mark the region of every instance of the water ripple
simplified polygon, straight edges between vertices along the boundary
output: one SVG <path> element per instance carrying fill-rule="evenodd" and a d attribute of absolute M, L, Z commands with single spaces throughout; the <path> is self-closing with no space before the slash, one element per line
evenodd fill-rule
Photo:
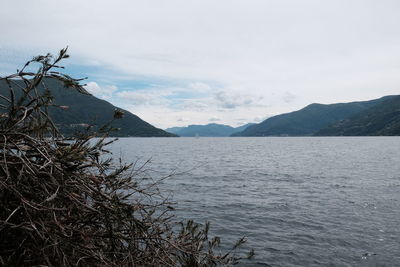
<path fill-rule="evenodd" d="M 240 236 L 246 236 L 249 241 L 245 248 L 254 248 L 256 252 L 254 259 L 242 261 L 241 266 L 400 266 L 400 245 L 400 191 L 400 143 L 398 137 L 342 138 L 198 138 L 123 138 L 114 145 L 115 151 L 123 151 L 125 161 L 152 158 L 151 168 L 158 171 L 153 174 L 154 178 L 167 174 L 177 168 L 184 173 L 171 177 L 163 183 L 163 190 L 173 193 L 173 198 L 177 203 L 177 218 L 194 219 L 199 222 L 212 221 L 212 234 L 220 235 L 226 244 L 235 242 Z"/>

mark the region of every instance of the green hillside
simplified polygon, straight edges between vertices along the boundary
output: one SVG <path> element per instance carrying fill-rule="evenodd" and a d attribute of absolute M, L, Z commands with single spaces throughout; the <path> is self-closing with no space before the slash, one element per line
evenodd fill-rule
<path fill-rule="evenodd" d="M 77 131 L 85 129 L 87 125 L 102 126 L 113 118 L 114 110 L 118 108 L 104 100 L 99 99 L 91 95 L 82 94 L 73 89 L 64 87 L 63 83 L 54 79 L 46 79 L 45 82 L 51 93 L 54 98 L 53 103 L 57 105 L 68 106 L 68 109 L 63 109 L 52 107 L 49 108 L 49 113 L 62 133 L 69 135 Z M 129 136 L 142 137 L 163 137 L 176 136 L 172 134 L 159 129 L 144 121 L 137 116 L 125 110 L 119 109 L 124 112 L 123 118 L 113 122 L 112 126 L 121 130 L 110 133 L 112 136 L 125 137 Z M 0 84 L 0 93 L 8 96 L 9 92 L 4 82 Z M 21 81 L 12 81 L 17 85 L 22 85 Z M 21 90 L 16 90 L 16 94 L 21 93 Z M 38 89 L 43 91 L 43 88 Z"/>
<path fill-rule="evenodd" d="M 390 135 L 388 136 L 396 135 L 400 135 L 400 96 L 395 96 L 384 101 L 368 109 L 346 119 L 333 124 L 317 132 L 315 135 L 322 136 L 369 136 Z"/>
<path fill-rule="evenodd" d="M 294 112 L 278 115 L 267 119 L 261 123 L 249 127 L 243 131 L 232 135 L 235 136 L 310 136 L 319 130 L 339 121 L 347 118 L 360 112 L 372 107 L 377 104 L 391 97 L 390 95 L 379 99 L 368 101 L 346 103 L 330 104 L 312 104 L 300 110 Z"/>

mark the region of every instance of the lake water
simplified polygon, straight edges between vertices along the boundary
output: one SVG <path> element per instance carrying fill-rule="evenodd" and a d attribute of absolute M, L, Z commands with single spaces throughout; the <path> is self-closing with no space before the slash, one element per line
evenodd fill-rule
<path fill-rule="evenodd" d="M 241 261 L 240 266 L 400 266 L 400 138 L 396 137 L 284 137 L 258 138 L 122 138 L 112 146 L 113 151 L 127 161 L 152 159 L 148 167 L 154 171 L 152 175 L 156 179 L 174 171 L 181 172 L 170 178 L 162 185 L 165 192 L 172 192 L 176 205 L 178 218 L 193 219 L 198 222 L 210 221 L 214 233 L 227 243 L 232 243 L 240 237 L 245 235 L 248 241 L 244 249 L 254 248 L 256 253 L 254 259 Z"/>

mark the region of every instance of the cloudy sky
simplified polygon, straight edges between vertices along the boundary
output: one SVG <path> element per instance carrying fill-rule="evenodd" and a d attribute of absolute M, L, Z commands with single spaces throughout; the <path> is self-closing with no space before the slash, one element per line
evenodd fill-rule
<path fill-rule="evenodd" d="M 167 0 L 88 1 L 21 0 L 17 1 L 2 1 L 0 11 L 0 75 L 13 72 L 32 56 L 48 52 L 56 53 L 59 49 L 68 45 L 71 58 L 64 62 L 67 72 L 77 77 L 88 77 L 87 88 L 95 95 L 132 112 L 154 125 L 162 128 L 214 122 L 236 126 L 249 122 L 260 121 L 271 115 L 292 111 L 314 102 L 329 103 L 371 99 L 400 92 L 400 1 L 396 0 Z"/>

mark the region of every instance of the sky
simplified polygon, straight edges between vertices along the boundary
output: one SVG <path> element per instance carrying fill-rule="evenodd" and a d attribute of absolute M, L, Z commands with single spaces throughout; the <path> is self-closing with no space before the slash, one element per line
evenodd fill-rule
<path fill-rule="evenodd" d="M 9 1 L 1 0 L 0 17 L 0 76 L 12 73 L 35 55 L 48 53 L 55 53 L 68 45 L 71 58 L 64 61 L 65 71 L 77 78 L 87 77 L 86 88 L 93 94 L 133 113 L 150 123 L 161 128 L 194 124 L 220 123 L 235 126 L 251 122 L 260 122 L 269 116 L 297 110 L 311 103 L 334 103 L 373 99 L 400 92 L 400 0 L 171 0 L 115 0 L 111 1 L 95 0 L 76 1 L 32 0 Z"/>

